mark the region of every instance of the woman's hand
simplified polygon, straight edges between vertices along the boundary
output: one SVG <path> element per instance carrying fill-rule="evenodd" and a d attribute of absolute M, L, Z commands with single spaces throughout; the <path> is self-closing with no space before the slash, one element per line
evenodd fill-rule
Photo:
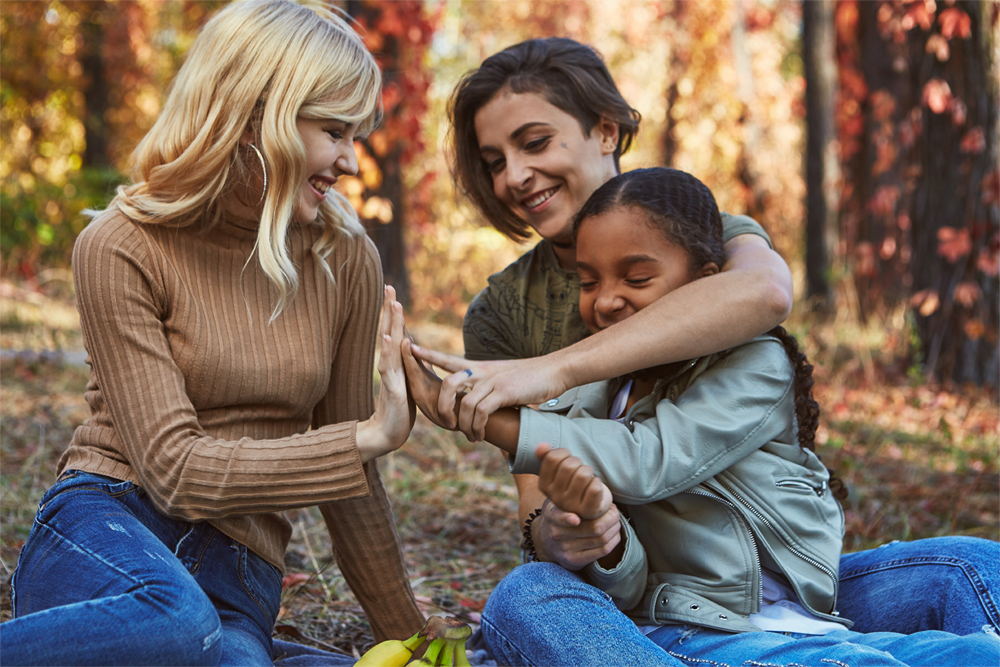
<path fill-rule="evenodd" d="M 366 462 L 395 450 L 402 446 L 409 434 L 416 416 L 408 399 L 401 349 L 401 344 L 405 337 L 402 305 L 396 301 L 394 288 L 386 285 L 381 326 L 381 343 L 378 369 L 381 380 L 375 411 L 370 419 L 358 423 L 356 438 L 362 461 Z"/>
<path fill-rule="evenodd" d="M 408 338 L 402 342 L 402 357 L 410 396 L 422 413 L 431 421 L 440 427 L 450 430 L 454 430 L 454 426 L 449 426 L 449 420 L 453 421 L 455 405 L 447 415 L 442 415 L 437 407 L 442 384 L 442 380 L 419 359 L 414 356 L 412 339 Z"/>
<path fill-rule="evenodd" d="M 504 407 L 537 404 L 562 393 L 572 386 L 565 383 L 562 369 L 552 355 L 521 360 L 512 360 L 477 362 L 414 345 L 413 355 L 453 374 L 443 379 L 438 398 L 438 412 L 443 421 L 442 427 L 461 430 L 471 442 L 484 440 L 486 422 L 491 414 Z M 459 408 L 455 410 L 457 399 Z"/>

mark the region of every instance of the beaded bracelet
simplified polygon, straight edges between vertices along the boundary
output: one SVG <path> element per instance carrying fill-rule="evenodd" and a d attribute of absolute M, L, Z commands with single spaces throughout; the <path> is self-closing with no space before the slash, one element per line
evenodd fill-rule
<path fill-rule="evenodd" d="M 544 512 L 545 502 L 543 505 L 530 513 L 522 528 L 522 542 L 521 546 L 522 554 L 522 561 L 526 563 L 538 560 L 531 533 L 531 526 L 533 521 Z"/>

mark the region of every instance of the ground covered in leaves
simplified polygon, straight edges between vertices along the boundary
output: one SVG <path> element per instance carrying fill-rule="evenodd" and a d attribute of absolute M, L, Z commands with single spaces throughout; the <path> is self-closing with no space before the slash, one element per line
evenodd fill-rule
<path fill-rule="evenodd" d="M 957 534 L 1000 540 L 1000 486 L 998 482 L 998 413 L 996 395 L 977 388 L 939 388 L 900 365 L 898 356 L 884 357 L 897 344 L 880 334 L 873 339 L 844 329 L 842 322 L 798 322 L 789 326 L 817 364 L 815 394 L 823 409 L 817 445 L 826 465 L 835 468 L 850 490 L 845 551 L 871 548 L 887 541 Z M 515 487 L 503 461 L 493 448 L 441 430 L 420 417 L 406 447 L 381 461 L 382 471 L 394 508 L 414 591 L 427 614 L 454 615 L 475 625 L 491 588 L 520 561 Z M 9 583 L 20 548 L 29 531 L 37 502 L 54 477 L 58 460 L 75 427 L 89 414 L 82 395 L 88 372 L 81 364 L 71 306 L 34 297 L 36 305 L 19 303 L 20 293 L 5 285 L 0 313 L 0 558 L 0 622 L 10 619 Z M 295 532 L 286 559 L 285 589 L 276 637 L 360 656 L 373 642 L 364 614 L 339 573 L 323 523 L 316 510 L 288 512 Z M 422 343 L 455 352 L 460 344 L 458 331 L 411 322 Z M 61 346 L 68 354 L 38 353 Z"/>

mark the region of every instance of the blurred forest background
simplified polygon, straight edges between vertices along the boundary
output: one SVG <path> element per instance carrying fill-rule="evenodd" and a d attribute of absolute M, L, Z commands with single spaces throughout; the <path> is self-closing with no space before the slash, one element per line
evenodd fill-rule
<path fill-rule="evenodd" d="M 494 52 L 525 38 L 560 34 L 591 44 L 603 55 L 624 96 L 644 117 L 637 143 L 622 161 L 623 169 L 665 164 L 691 172 L 713 189 L 723 210 L 759 219 L 792 269 L 798 302 L 789 325 L 817 366 L 817 395 L 825 411 L 819 435 L 827 464 L 839 467 L 853 494 L 847 522 L 849 551 L 885 541 L 959 533 L 998 539 L 998 421 L 996 393 L 1000 372 L 1000 164 L 1000 3 L 941 0 L 575 0 L 534 2 L 527 0 L 349 0 L 336 3 L 356 19 L 384 69 L 386 120 L 359 148 L 360 175 L 340 181 L 381 251 L 387 279 L 395 285 L 421 341 L 461 354 L 460 324 L 467 304 L 493 274 L 525 251 L 486 226 L 450 182 L 446 102 L 459 77 Z M 128 173 L 130 151 L 156 118 L 169 85 L 200 25 L 222 2 L 186 0 L 5 0 L 0 6 L 0 336 L 3 539 L 0 556 L 6 580 L 62 446 L 86 414 L 81 395 L 86 373 L 65 360 L 80 348 L 69 266 L 73 241 L 87 221 L 81 210 L 104 205 Z M 464 614 L 472 621 L 492 585 L 516 562 L 515 494 L 497 456 L 420 421 L 409 445 L 384 464 L 417 590 L 428 609 Z M 298 516 L 288 578 L 289 636 L 353 652 L 366 644 L 365 624 L 322 544 L 321 522 L 305 511 Z M 356 621 L 321 622 L 331 610 Z"/>

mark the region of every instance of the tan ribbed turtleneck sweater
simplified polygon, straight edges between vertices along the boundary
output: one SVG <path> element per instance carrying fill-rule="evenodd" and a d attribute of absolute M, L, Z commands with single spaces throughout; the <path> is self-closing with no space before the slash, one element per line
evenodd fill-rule
<path fill-rule="evenodd" d="M 77 238 L 72 263 L 90 374 L 86 397 L 93 415 L 76 430 L 59 470 L 78 469 L 137 483 L 165 515 L 188 521 L 206 520 L 280 569 L 292 528 L 280 511 L 319 504 L 332 536 L 339 566 L 369 616 L 376 637 L 408 637 L 422 625 L 403 566 L 389 502 L 375 464 L 362 465 L 355 440 L 356 424 L 373 413 L 373 358 L 382 298 L 382 277 L 377 252 L 367 237 L 340 237 L 327 261 L 336 281 L 332 283 L 310 249 L 323 230 L 317 225 L 291 225 L 287 243 L 300 278 L 298 293 L 269 325 L 277 294 L 253 253 L 257 230 L 224 220 L 213 229 L 135 224 L 113 207 L 93 221 Z"/>

